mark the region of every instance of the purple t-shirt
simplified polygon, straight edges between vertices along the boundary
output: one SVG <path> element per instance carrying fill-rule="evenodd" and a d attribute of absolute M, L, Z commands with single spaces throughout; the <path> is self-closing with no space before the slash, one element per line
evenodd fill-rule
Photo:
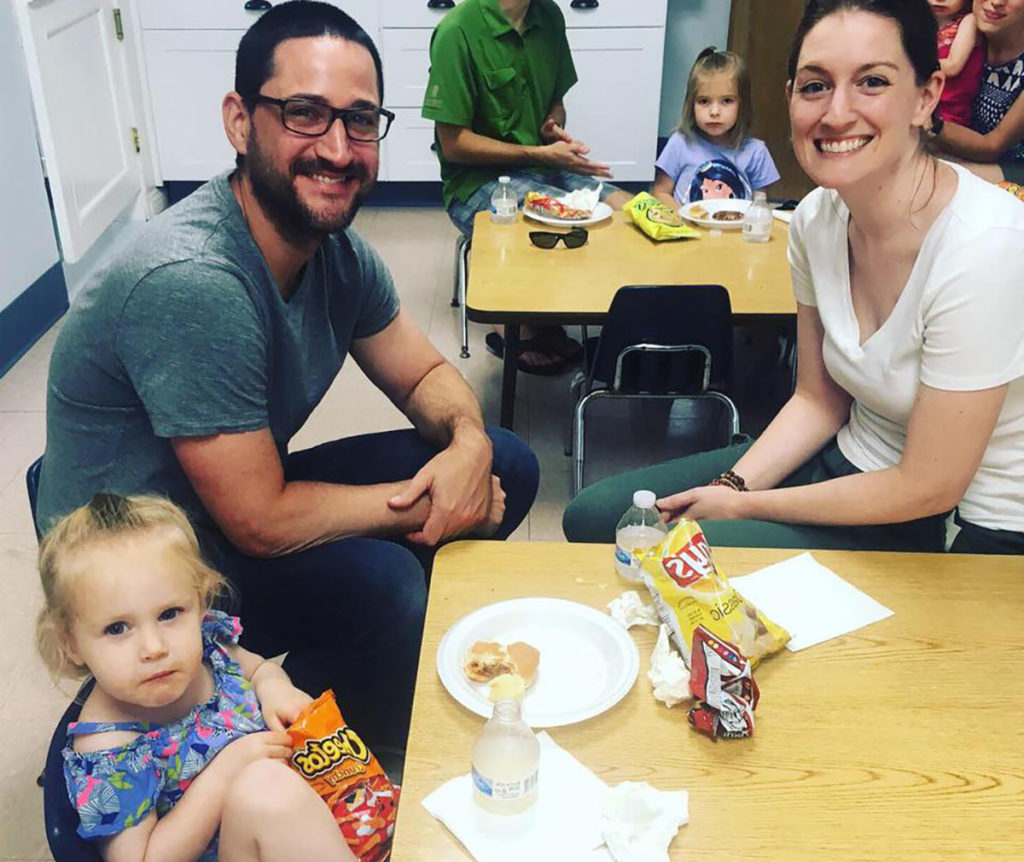
<path fill-rule="evenodd" d="M 750 199 L 753 191 L 763 188 L 779 180 L 780 175 L 764 142 L 750 136 L 736 149 L 719 146 L 699 137 L 690 138 L 677 131 L 671 136 L 656 162 L 656 167 L 675 181 L 674 197 L 681 204 L 703 199 L 728 198 Z"/>

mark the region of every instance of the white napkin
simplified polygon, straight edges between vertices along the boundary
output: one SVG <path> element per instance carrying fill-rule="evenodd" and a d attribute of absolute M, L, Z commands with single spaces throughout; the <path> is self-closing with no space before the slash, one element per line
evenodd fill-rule
<path fill-rule="evenodd" d="M 792 636 L 787 649 L 795 651 L 826 641 L 891 616 L 893 612 L 853 586 L 816 560 L 808 552 L 748 575 L 730 579 L 730 584 L 769 618 L 787 630 Z"/>
<path fill-rule="evenodd" d="M 681 656 L 671 647 L 667 625 L 661 624 L 657 642 L 651 657 L 651 666 L 648 672 L 648 676 L 652 684 L 654 697 L 670 708 L 683 701 L 690 699 L 691 693 L 689 688 L 690 674 Z"/>
<path fill-rule="evenodd" d="M 578 189 L 567 193 L 559 198 L 560 202 L 569 207 L 592 212 L 595 209 L 600 198 L 600 194 L 603 188 L 603 183 L 599 183 L 596 188 L 590 189 Z"/>
<path fill-rule="evenodd" d="M 452 779 L 425 798 L 422 803 L 430 814 L 445 824 L 478 862 L 519 862 L 525 860 L 575 860 L 592 859 L 594 850 L 604 843 L 602 831 L 602 806 L 608 791 L 607 785 L 585 766 L 554 742 L 545 731 L 537 735 L 541 745 L 537 803 L 521 815 L 497 815 L 486 812 L 473 800 L 471 775 L 467 774 Z"/>
<path fill-rule="evenodd" d="M 613 619 L 627 629 L 635 625 L 660 625 L 660 619 L 653 605 L 644 603 L 638 591 L 626 591 L 606 605 L 610 615 Z"/>
<path fill-rule="evenodd" d="M 646 783 L 623 782 L 611 790 L 606 796 L 602 813 L 603 833 L 607 847 L 616 862 L 669 862 L 668 848 L 679 827 L 688 823 L 688 793 L 684 791 L 660 792 Z"/>

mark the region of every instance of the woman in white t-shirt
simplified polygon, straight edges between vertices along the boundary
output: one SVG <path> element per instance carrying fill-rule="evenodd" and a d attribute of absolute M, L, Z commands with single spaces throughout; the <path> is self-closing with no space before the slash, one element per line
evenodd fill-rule
<path fill-rule="evenodd" d="M 942 89 L 933 19 L 926 0 L 810 0 L 792 47 L 787 88 L 794 149 L 803 170 L 820 185 L 798 207 L 790 229 L 789 256 L 798 308 L 798 373 L 795 393 L 755 443 L 697 455 L 590 486 L 568 507 L 563 524 L 569 540 L 611 540 L 610 530 L 633 488 L 650 487 L 665 495 L 658 505 L 670 519 L 685 515 L 702 521 L 711 544 L 1024 553 L 1024 206 L 1012 196 L 927 153 L 922 141 Z"/>

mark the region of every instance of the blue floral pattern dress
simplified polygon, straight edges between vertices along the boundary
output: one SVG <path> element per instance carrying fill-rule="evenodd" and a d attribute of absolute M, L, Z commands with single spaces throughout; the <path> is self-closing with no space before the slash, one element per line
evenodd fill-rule
<path fill-rule="evenodd" d="M 68 740 L 63 751 L 65 778 L 70 799 L 80 818 L 78 834 L 87 840 L 113 836 L 141 822 L 153 809 L 162 818 L 181 798 L 193 779 L 227 744 L 244 735 L 266 729 L 257 697 L 237 664 L 224 648 L 237 642 L 242 630 L 238 619 L 213 610 L 203 618 L 202 633 L 204 661 L 213 669 L 214 693 L 208 701 L 196 705 L 185 717 L 164 726 L 141 722 L 73 722 L 68 727 Z M 137 731 L 140 735 L 124 746 L 92 752 L 74 752 L 72 736 L 116 730 Z M 215 862 L 217 855 L 216 834 L 199 862 Z"/>

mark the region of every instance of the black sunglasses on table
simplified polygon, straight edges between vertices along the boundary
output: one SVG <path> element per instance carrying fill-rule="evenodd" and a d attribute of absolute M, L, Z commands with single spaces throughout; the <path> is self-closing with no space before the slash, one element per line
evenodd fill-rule
<path fill-rule="evenodd" d="M 346 108 L 335 108 L 325 103 L 302 98 L 280 99 L 258 94 L 250 100 L 253 104 L 264 103 L 277 106 L 280 110 L 282 123 L 286 129 L 296 134 L 309 137 L 319 137 L 327 133 L 336 119 L 341 119 L 350 140 L 360 142 L 377 142 L 385 137 L 395 117 L 393 112 L 373 106 Z"/>
<path fill-rule="evenodd" d="M 532 244 L 543 249 L 553 249 L 561 239 L 565 245 L 569 249 L 579 248 L 588 241 L 588 231 L 581 227 L 574 227 L 567 233 L 561 233 L 549 231 L 530 231 L 529 237 Z"/>

